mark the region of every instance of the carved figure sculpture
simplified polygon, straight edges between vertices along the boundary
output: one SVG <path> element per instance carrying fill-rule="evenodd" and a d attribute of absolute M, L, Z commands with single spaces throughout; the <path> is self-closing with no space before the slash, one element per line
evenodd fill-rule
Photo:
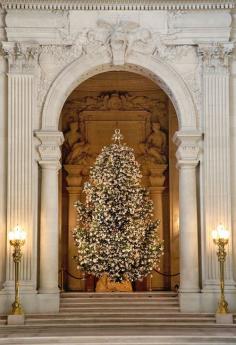
<path fill-rule="evenodd" d="M 148 137 L 146 141 L 146 142 L 140 144 L 141 157 L 140 158 L 145 161 L 149 161 L 154 163 L 157 164 L 163 164 L 167 161 L 165 153 L 166 147 L 166 135 L 160 128 L 160 123 L 158 122 L 152 124 L 152 132 Z"/>
<path fill-rule="evenodd" d="M 80 132 L 79 122 L 72 122 L 69 124 L 70 128 L 69 130 L 65 135 L 65 142 L 69 153 L 66 158 L 66 164 L 86 164 L 89 157 L 88 153 L 89 145 L 89 144 L 84 141 L 81 131 Z"/>

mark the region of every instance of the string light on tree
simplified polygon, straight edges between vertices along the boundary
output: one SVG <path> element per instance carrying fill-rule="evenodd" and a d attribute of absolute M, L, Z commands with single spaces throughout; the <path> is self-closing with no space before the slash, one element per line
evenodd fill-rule
<path fill-rule="evenodd" d="M 159 266 L 160 258 L 163 253 L 163 243 L 159 238 L 157 232 L 159 221 L 153 221 L 153 204 L 149 197 L 148 191 L 140 185 L 142 177 L 138 163 L 135 158 L 133 149 L 122 143 L 123 136 L 118 128 L 112 137 L 113 143 L 103 148 L 90 172 L 89 181 L 83 186 L 86 197 L 85 205 L 79 201 L 75 204 L 78 214 L 78 224 L 74 230 L 74 240 L 79 252 L 75 258 L 79 269 L 99 277 L 107 274 L 111 280 L 116 282 L 133 281 L 147 276 L 154 268 Z"/>

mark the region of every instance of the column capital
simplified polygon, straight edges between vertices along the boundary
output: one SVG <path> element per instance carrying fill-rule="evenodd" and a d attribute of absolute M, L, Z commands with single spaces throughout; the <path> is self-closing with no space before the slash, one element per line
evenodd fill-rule
<path fill-rule="evenodd" d="M 2 46 L 3 56 L 8 60 L 9 66 L 9 73 L 24 74 L 34 74 L 36 65 L 37 65 L 40 48 L 39 44 L 35 42 L 9 42 L 5 41 L 7 42 L 2 42 Z"/>
<path fill-rule="evenodd" d="M 188 167 L 196 167 L 199 161 L 200 146 L 199 144 L 202 138 L 202 136 L 201 132 L 197 131 L 187 131 L 183 132 L 179 131 L 177 132 L 176 132 L 173 138 L 174 143 L 178 146 L 178 148 L 176 152 L 177 164 L 177 168 L 185 166 Z"/>
<path fill-rule="evenodd" d="M 234 45 L 232 42 L 213 42 L 211 43 L 200 43 L 198 46 L 198 54 L 200 57 L 202 61 L 204 71 L 208 72 L 209 73 L 216 73 L 216 72 L 220 73 L 224 72 L 228 70 L 229 61 L 229 57 L 233 51 Z"/>
<path fill-rule="evenodd" d="M 40 140 L 41 143 L 38 148 L 41 160 L 38 163 L 42 166 L 53 164 L 58 163 L 61 157 L 61 151 L 60 147 L 63 143 L 64 141 L 64 137 L 62 132 L 58 131 L 37 131 L 39 132 L 35 132 L 36 137 Z"/>

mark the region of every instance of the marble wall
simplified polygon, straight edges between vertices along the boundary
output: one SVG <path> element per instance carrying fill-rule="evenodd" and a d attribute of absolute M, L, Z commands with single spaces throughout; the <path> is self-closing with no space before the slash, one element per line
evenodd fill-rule
<path fill-rule="evenodd" d="M 0 132 L 0 236 L 1 261 L 0 268 L 0 312 L 7 312 L 13 297 L 13 264 L 8 241 L 8 231 L 17 223 L 25 227 L 27 236 L 21 273 L 22 298 L 26 311 L 56 311 L 59 307 L 58 274 L 58 243 L 60 220 L 58 216 L 59 209 L 58 194 L 59 187 L 58 172 L 61 166 L 61 146 L 64 139 L 60 124 L 61 111 L 69 95 L 83 82 L 103 72 L 122 71 L 141 75 L 152 81 L 162 89 L 170 99 L 169 112 L 171 119 L 174 107 L 178 121 L 178 132 L 170 124 L 169 131 L 174 138 L 179 180 L 179 226 L 177 209 L 173 210 L 170 223 L 179 227 L 180 257 L 180 303 L 182 311 L 215 311 L 219 290 L 219 275 L 217 258 L 211 237 L 211 232 L 218 222 L 224 223 L 231 233 L 226 264 L 226 292 L 232 310 L 236 311 L 235 288 L 235 274 L 236 260 L 234 248 L 236 244 L 235 213 L 236 178 L 235 173 L 236 132 L 235 81 L 235 10 L 233 2 L 218 1 L 199 6 L 191 1 L 185 3 L 184 11 L 180 1 L 168 3 L 168 7 L 157 2 L 152 10 L 147 5 L 146 10 L 134 1 L 134 9 L 115 8 L 113 2 L 98 10 L 81 8 L 74 2 L 69 3 L 49 1 L 40 2 L 8 0 L 0 3 L 0 36 L 1 40 L 0 73 Z M 173 190 L 177 187 L 174 176 L 170 182 Z M 170 202 L 176 204 L 174 197 Z"/>

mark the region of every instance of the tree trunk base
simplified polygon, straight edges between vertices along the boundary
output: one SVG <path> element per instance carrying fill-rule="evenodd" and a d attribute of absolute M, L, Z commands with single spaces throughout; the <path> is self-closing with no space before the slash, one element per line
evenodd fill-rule
<path fill-rule="evenodd" d="M 98 281 L 96 285 L 96 292 L 131 292 L 133 291 L 132 287 L 131 282 L 127 280 L 122 282 L 122 283 L 111 281 L 105 273 Z"/>

